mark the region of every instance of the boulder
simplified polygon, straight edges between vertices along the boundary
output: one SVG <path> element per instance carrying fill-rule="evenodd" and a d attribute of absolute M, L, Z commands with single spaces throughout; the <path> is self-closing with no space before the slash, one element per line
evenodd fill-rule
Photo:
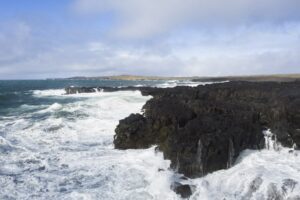
<path fill-rule="evenodd" d="M 192 193 L 191 186 L 187 184 L 183 184 L 177 182 L 173 183 L 172 188 L 171 186 L 172 190 L 174 190 L 175 193 L 181 196 L 181 198 L 189 198 L 187 197 L 191 196 Z"/>

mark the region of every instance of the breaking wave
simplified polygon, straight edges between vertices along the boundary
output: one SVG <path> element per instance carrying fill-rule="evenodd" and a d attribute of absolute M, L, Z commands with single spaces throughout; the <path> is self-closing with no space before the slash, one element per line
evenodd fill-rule
<path fill-rule="evenodd" d="M 81 94 L 66 96 L 62 99 L 79 98 L 79 101 L 67 103 L 58 102 L 47 106 L 42 106 L 39 110 L 19 119 L 8 118 L 1 122 L 0 130 L 3 135 L 0 139 L 1 162 L 0 171 L 0 199 L 30 199 L 34 198 L 45 199 L 172 199 L 177 198 L 176 194 L 169 189 L 169 182 L 173 175 L 168 169 L 170 162 L 163 159 L 162 153 L 155 153 L 154 147 L 146 150 L 136 150 L 120 151 L 113 148 L 113 140 L 114 130 L 119 120 L 134 112 L 140 112 L 143 105 L 150 97 L 144 97 L 138 92 L 117 92 L 113 93 Z M 51 96 L 55 94 L 61 94 L 54 90 L 40 92 L 36 92 L 40 97 Z M 41 113 L 48 113 L 45 115 L 41 119 Z"/>

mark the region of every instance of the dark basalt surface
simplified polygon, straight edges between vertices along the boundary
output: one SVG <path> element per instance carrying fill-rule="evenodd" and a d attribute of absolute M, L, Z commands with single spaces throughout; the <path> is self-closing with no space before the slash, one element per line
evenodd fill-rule
<path fill-rule="evenodd" d="M 286 83 L 272 82 L 257 83 L 253 82 L 227 82 L 229 83 L 216 84 L 194 87 L 180 87 L 164 89 L 152 88 L 141 88 L 142 94 L 154 96 L 143 106 L 144 114 L 132 114 L 120 122 L 115 131 L 114 146 L 118 149 L 126 149 L 147 148 L 153 145 L 157 145 L 159 150 L 163 152 L 165 158 L 171 160 L 171 167 L 188 177 L 200 177 L 214 171 L 230 167 L 238 156 L 240 152 L 246 149 L 260 149 L 264 147 L 264 141 L 263 130 L 270 128 L 277 140 L 284 146 L 291 147 L 295 145 L 300 146 L 300 82 L 290 82 Z"/>
<path fill-rule="evenodd" d="M 192 193 L 191 186 L 186 184 L 183 185 L 183 184 L 176 182 L 171 186 L 171 187 L 173 191 L 174 191 L 178 194 L 183 198 L 187 198 L 192 195 Z"/>

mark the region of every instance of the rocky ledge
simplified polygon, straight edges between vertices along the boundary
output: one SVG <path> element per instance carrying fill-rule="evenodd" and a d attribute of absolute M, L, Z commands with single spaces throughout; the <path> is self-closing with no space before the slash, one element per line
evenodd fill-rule
<path fill-rule="evenodd" d="M 147 148 L 153 145 L 157 145 L 158 150 L 162 151 L 165 158 L 171 160 L 171 167 L 188 177 L 200 177 L 217 170 L 229 168 L 234 163 L 240 152 L 246 149 L 259 149 L 264 148 L 265 140 L 262 132 L 269 128 L 274 135 L 273 137 L 284 146 L 291 147 L 300 147 L 300 82 L 290 82 L 286 83 L 272 82 L 257 83 L 253 82 L 230 82 L 226 83 L 216 84 L 194 87 L 181 87 L 162 89 L 153 89 L 141 88 L 142 94 L 154 96 L 143 106 L 144 114 L 132 114 L 118 123 L 114 140 L 115 149 L 128 149 Z"/>

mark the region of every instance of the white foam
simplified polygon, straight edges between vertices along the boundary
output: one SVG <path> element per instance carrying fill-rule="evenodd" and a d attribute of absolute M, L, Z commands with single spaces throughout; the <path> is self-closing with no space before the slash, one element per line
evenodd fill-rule
<path fill-rule="evenodd" d="M 113 148 L 113 140 L 114 130 L 120 119 L 124 118 L 130 114 L 140 112 L 143 105 L 151 97 L 143 97 L 139 91 L 124 91 L 120 92 L 87 94 L 63 95 L 64 99 L 47 107 L 41 107 L 39 111 L 30 112 L 25 116 L 17 116 L 13 119 L 9 118 L 0 126 L 0 132 L 6 132 L 0 146 L 7 149 L 15 145 L 23 148 L 13 149 L 8 153 L 1 155 L 0 178 L 0 199 L 10 198 L 27 199 L 136 199 L 177 199 L 178 197 L 170 188 L 170 180 L 173 175 L 168 169 L 170 162 L 164 159 L 161 153 L 156 154 L 153 147 L 146 150 L 134 150 L 120 151 Z M 78 98 L 78 101 L 71 101 L 67 104 L 65 98 Z M 42 119 L 38 118 L 41 112 L 45 114 Z M 56 94 L 61 97 L 61 92 Z M 44 95 L 50 95 L 47 91 Z"/>
<path fill-rule="evenodd" d="M 218 82 L 199 82 L 188 80 L 168 80 L 168 81 L 161 83 L 155 85 L 155 87 L 162 88 L 170 88 L 178 86 L 183 86 L 196 87 L 200 85 L 205 85 L 209 84 L 220 83 L 226 82 L 228 81 Z"/>
<path fill-rule="evenodd" d="M 283 199 L 294 198 L 298 195 L 299 199 L 300 191 L 300 160 L 298 156 L 299 151 L 292 152 L 291 154 L 289 149 L 282 149 L 281 151 L 265 150 L 260 151 L 252 150 L 247 150 L 242 153 L 239 160 L 237 162 L 233 167 L 227 170 L 221 170 L 208 175 L 205 177 L 189 181 L 196 186 L 195 192 L 191 199 L 199 199 L 203 200 L 216 199 L 234 199 L 238 200 L 247 199 L 267 199 L 278 199 L 276 198 L 271 198 L 271 194 L 277 193 L 282 195 Z M 293 182 L 297 182 L 295 186 L 290 187 Z"/>
<path fill-rule="evenodd" d="M 39 97 L 47 97 L 56 96 L 60 96 L 66 93 L 64 89 L 50 89 L 46 90 L 34 90 L 32 91 L 34 96 Z"/>
<path fill-rule="evenodd" d="M 46 108 L 42 110 L 38 111 L 38 113 L 39 113 L 54 112 L 59 110 L 63 108 L 63 106 L 62 105 L 58 103 L 53 103 L 55 104 L 52 104 Z"/>
<path fill-rule="evenodd" d="M 265 140 L 265 148 L 269 150 L 279 151 L 282 147 L 278 142 L 277 139 L 276 135 L 273 134 L 270 129 L 263 131 L 264 136 Z"/>
<path fill-rule="evenodd" d="M 136 84 L 138 85 L 134 85 L 134 87 L 145 87 L 147 85 L 141 84 Z"/>
<path fill-rule="evenodd" d="M 300 160 L 298 156 L 300 152 L 293 149 L 283 147 L 278 143 L 275 135 L 269 129 L 263 132 L 265 139 L 265 147 L 262 151 L 254 150 L 246 150 L 241 153 L 234 166 L 226 170 L 219 170 L 204 177 L 192 180 L 188 180 L 189 184 L 196 185 L 195 192 L 191 198 L 192 199 L 201 199 L 205 200 L 214 199 L 233 199 L 238 200 L 259 199 L 263 200 L 272 199 L 299 199 L 300 191 Z"/>

